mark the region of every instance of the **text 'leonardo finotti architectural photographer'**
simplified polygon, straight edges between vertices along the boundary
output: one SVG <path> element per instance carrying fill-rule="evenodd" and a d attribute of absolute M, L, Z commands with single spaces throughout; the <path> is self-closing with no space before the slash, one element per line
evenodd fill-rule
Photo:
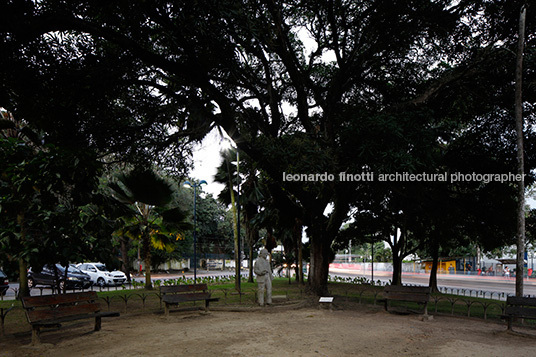
<path fill-rule="evenodd" d="M 436 173 L 419 173 L 415 174 L 406 172 L 385 174 L 375 174 L 372 172 L 365 172 L 354 174 L 342 172 L 335 174 L 325 172 L 321 173 L 309 173 L 295 174 L 283 172 L 283 182 L 331 182 L 337 180 L 341 182 L 371 182 L 375 181 L 382 182 L 445 182 L 449 181 L 450 183 L 459 182 L 481 182 L 485 183 L 494 182 L 500 182 L 500 183 L 521 181 L 523 175 L 510 173 L 495 174 L 491 173 L 482 174 L 480 173 Z"/>

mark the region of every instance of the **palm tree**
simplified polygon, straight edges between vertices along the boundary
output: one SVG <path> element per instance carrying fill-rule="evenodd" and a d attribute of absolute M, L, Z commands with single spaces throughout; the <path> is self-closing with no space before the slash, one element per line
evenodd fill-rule
<path fill-rule="evenodd" d="M 240 207 L 245 228 L 245 236 L 249 249 L 249 276 L 248 281 L 253 283 L 253 252 L 255 244 L 259 242 L 259 228 L 253 222 L 259 211 L 259 207 L 260 203 L 263 199 L 263 194 L 256 175 L 257 171 L 247 156 L 240 151 L 241 163 L 241 173 L 245 178 L 240 188 Z M 236 149 L 220 152 L 223 162 L 218 168 L 215 181 L 226 185 L 218 196 L 219 201 L 226 205 L 231 205 L 234 217 L 235 248 L 235 252 L 238 251 L 238 223 L 236 214 L 237 210 L 235 198 L 238 194 L 234 187 L 239 185 L 236 178 L 238 174 L 236 167 L 231 165 L 232 161 L 237 157 Z M 235 259 L 239 256 L 235 254 Z"/>
<path fill-rule="evenodd" d="M 157 175 L 153 170 L 141 169 L 135 169 L 126 174 L 118 175 L 116 181 L 108 184 L 114 197 L 131 208 L 131 223 L 127 230 L 130 237 L 139 237 L 141 244 L 146 273 L 145 289 L 152 289 L 151 274 L 151 248 L 172 250 L 175 240 L 182 236 L 182 232 L 192 227 L 185 220 L 187 215 L 178 207 L 173 207 L 172 203 L 175 192 L 172 184 L 165 179 Z"/>
<path fill-rule="evenodd" d="M 236 151 L 233 149 L 220 152 L 223 160 L 218 168 L 214 179 L 216 182 L 224 184 L 225 188 L 218 194 L 218 199 L 223 203 L 227 205 L 231 205 L 233 216 L 234 247 L 235 257 L 235 269 L 237 276 L 239 271 L 240 258 L 239 243 L 239 231 L 238 226 L 241 222 L 238 222 L 238 210 L 235 198 L 238 194 L 234 187 L 237 182 L 235 178 L 238 174 L 236 170 L 231 169 L 231 162 L 236 156 Z M 240 278 L 238 275 L 235 280 L 235 289 L 240 292 Z"/>

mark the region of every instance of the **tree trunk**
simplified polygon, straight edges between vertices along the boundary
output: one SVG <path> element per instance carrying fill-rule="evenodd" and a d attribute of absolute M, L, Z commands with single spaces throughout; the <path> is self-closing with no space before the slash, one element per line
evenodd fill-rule
<path fill-rule="evenodd" d="M 431 288 L 432 292 L 439 292 L 439 290 L 437 284 L 437 271 L 438 267 L 439 249 L 439 242 L 434 238 L 432 245 L 432 256 L 433 260 L 429 281 L 429 287 Z"/>
<path fill-rule="evenodd" d="M 249 260 L 248 265 L 249 273 L 248 282 L 253 283 L 254 283 L 253 270 L 253 244 L 250 244 L 249 247 Z"/>
<path fill-rule="evenodd" d="M 324 237 L 324 233 L 319 223 L 313 223 L 312 227 L 310 227 L 311 231 L 311 259 L 310 272 L 308 280 L 309 287 L 312 293 L 316 294 L 318 296 L 326 295 L 328 292 L 327 284 L 329 272 L 329 257 L 331 249 L 331 240 Z"/>
<path fill-rule="evenodd" d="M 400 237 L 397 236 L 398 229 L 395 229 L 392 242 L 389 240 L 388 242 L 390 246 L 392 251 L 393 267 L 393 273 L 392 278 L 391 285 L 401 285 L 402 283 L 401 277 L 402 263 L 403 258 L 401 255 L 401 249 L 404 245 L 404 231 L 401 231 Z"/>
<path fill-rule="evenodd" d="M 69 265 L 66 265 L 63 277 L 64 284 L 63 285 L 63 289 L 61 289 L 61 293 L 65 294 L 67 289 L 67 284 L 68 277 Z"/>
<path fill-rule="evenodd" d="M 298 241 L 298 263 L 297 265 L 299 270 L 298 273 L 298 281 L 300 284 L 304 284 L 303 262 L 303 245 L 301 239 L 301 235 L 300 238 Z"/>
<path fill-rule="evenodd" d="M 402 267 L 402 259 L 399 254 L 398 249 L 396 252 L 393 248 L 393 273 L 391 285 L 402 285 L 401 275 Z"/>
<path fill-rule="evenodd" d="M 526 5 L 523 5 L 520 12 L 518 45 L 516 71 L 515 88 L 515 113 L 516 123 L 517 145 L 517 153 L 518 173 L 520 177 L 518 184 L 517 228 L 517 246 L 516 269 L 516 296 L 521 297 L 524 295 L 523 286 L 524 264 L 525 238 L 525 214 L 524 183 L 523 133 L 522 98 L 522 70 L 524 46 L 526 10 Z"/>
<path fill-rule="evenodd" d="M 257 242 L 258 238 L 258 230 L 252 228 L 248 218 L 246 218 L 246 239 L 249 245 L 248 250 L 249 257 L 248 260 L 248 272 L 249 270 L 248 282 L 252 283 L 254 282 L 253 265 L 253 252 L 254 244 Z"/>
<path fill-rule="evenodd" d="M 63 291 L 61 288 L 60 281 L 60 276 L 58 272 L 58 268 L 57 268 L 56 264 L 52 264 L 53 269 L 54 273 L 55 288 L 57 289 L 58 294 L 64 294 L 65 292 L 65 283 Z M 66 279 L 66 277 L 63 278 Z M 67 273 L 67 268 L 66 271 Z M 54 291 L 53 292 L 54 294 Z"/>
<path fill-rule="evenodd" d="M 154 289 L 153 288 L 151 278 L 151 265 L 150 236 L 146 233 L 144 233 L 143 238 L 143 243 L 145 270 L 145 289 L 150 290 Z"/>
<path fill-rule="evenodd" d="M 30 296 L 30 292 L 28 286 L 27 272 L 28 270 L 27 262 L 21 257 L 19 260 L 19 298 L 22 297 Z M 17 222 L 20 228 L 20 240 L 23 246 L 26 238 L 25 222 L 25 218 L 24 212 L 20 212 L 17 216 Z"/>
<path fill-rule="evenodd" d="M 303 269 L 302 256 L 302 244 L 301 240 L 302 234 L 302 225 L 300 219 L 295 219 L 293 230 L 294 255 L 295 259 L 295 273 L 296 277 L 295 278 L 298 283 L 303 283 L 303 272 L 302 267 Z"/>
<path fill-rule="evenodd" d="M 28 286 L 27 272 L 28 268 L 27 263 L 23 258 L 19 258 L 18 260 L 19 266 L 19 287 L 18 298 L 30 296 L 30 292 Z"/>
<path fill-rule="evenodd" d="M 228 171 L 228 188 L 230 192 L 231 200 L 231 204 L 233 216 L 233 222 L 234 244 L 235 274 L 235 288 L 239 293 L 241 289 L 241 283 L 240 278 L 238 275 L 240 271 L 240 258 L 238 230 L 238 225 L 241 223 L 238 220 L 237 204 L 236 204 L 233 186 L 232 177 L 229 160 L 226 160 L 227 167 Z"/>
<path fill-rule="evenodd" d="M 122 264 L 121 268 L 124 273 L 125 273 L 127 277 L 127 281 L 130 283 L 131 282 L 130 269 L 131 266 L 129 257 L 128 256 L 128 238 L 123 235 L 125 234 L 121 234 L 120 239 L 120 248 L 122 260 Z"/>

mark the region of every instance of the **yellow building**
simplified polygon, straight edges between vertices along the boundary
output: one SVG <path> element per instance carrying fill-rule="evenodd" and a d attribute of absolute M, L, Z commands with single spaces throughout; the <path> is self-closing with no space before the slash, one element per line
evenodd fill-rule
<path fill-rule="evenodd" d="M 456 260 L 439 260 L 438 263 L 438 268 L 437 273 L 444 274 L 448 274 L 450 273 L 455 274 L 456 272 Z M 429 273 L 432 269 L 433 262 L 431 261 L 423 261 L 424 267 L 426 273 Z"/>

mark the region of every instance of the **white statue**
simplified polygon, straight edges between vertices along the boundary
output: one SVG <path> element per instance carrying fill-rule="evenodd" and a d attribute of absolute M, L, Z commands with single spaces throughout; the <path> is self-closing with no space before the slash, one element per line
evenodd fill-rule
<path fill-rule="evenodd" d="M 262 249 L 259 254 L 259 256 L 254 265 L 254 272 L 257 276 L 258 290 L 258 299 L 259 305 L 264 306 L 264 292 L 266 289 L 266 302 L 268 305 L 272 304 L 272 272 L 269 260 L 268 259 L 269 253 L 267 249 Z"/>

